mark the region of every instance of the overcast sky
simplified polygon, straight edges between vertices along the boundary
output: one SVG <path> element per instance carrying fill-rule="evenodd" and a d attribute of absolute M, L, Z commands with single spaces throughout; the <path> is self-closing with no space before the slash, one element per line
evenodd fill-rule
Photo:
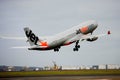
<path fill-rule="evenodd" d="M 101 38 L 94 42 L 80 42 L 81 47 L 78 52 L 74 52 L 73 49 L 75 44 L 66 47 L 62 47 L 59 52 L 54 52 L 53 50 L 49 51 L 30 51 L 26 49 L 11 49 L 11 47 L 20 46 L 28 46 L 29 44 L 24 41 L 9 40 L 1 39 L 0 40 L 0 65 L 24 66 L 53 66 L 52 61 L 55 61 L 58 65 L 67 66 L 73 66 L 101 64 L 120 64 L 120 11 L 120 0 L 0 0 L 0 35 L 19 36 L 24 37 L 25 35 L 23 29 L 26 26 L 31 28 L 36 35 L 41 36 L 47 36 L 56 34 L 70 28 L 79 24 L 82 22 L 89 20 L 96 20 L 98 23 L 98 27 L 94 32 L 93 34 L 100 34 L 105 33 L 109 30 L 111 30 L 112 35 L 108 36 L 105 36 Z"/>

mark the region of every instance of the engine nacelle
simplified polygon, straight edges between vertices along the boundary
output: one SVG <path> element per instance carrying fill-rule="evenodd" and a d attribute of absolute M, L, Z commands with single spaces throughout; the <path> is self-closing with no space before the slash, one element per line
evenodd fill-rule
<path fill-rule="evenodd" d="M 95 41 L 99 38 L 97 37 L 92 37 L 94 38 L 89 38 L 85 40 L 87 41 L 91 41 L 89 42 Z"/>

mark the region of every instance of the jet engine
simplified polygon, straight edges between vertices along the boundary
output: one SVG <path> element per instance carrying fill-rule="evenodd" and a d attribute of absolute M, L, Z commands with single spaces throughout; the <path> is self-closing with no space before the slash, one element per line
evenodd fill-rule
<path fill-rule="evenodd" d="M 89 42 L 95 41 L 99 38 L 97 37 L 92 37 L 94 38 L 89 38 L 85 40 L 87 41 L 91 41 Z"/>

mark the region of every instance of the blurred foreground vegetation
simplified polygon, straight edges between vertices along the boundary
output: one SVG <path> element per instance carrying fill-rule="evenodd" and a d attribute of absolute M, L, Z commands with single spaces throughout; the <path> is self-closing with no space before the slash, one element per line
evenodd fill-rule
<path fill-rule="evenodd" d="M 46 70 L 42 71 L 28 71 L 14 72 L 0 72 L 0 77 L 33 77 L 48 76 L 97 76 L 112 75 L 120 75 L 120 70 L 61 70 L 57 71 L 53 70 L 49 71 L 51 70 L 46 71 L 48 70 L 44 71 Z"/>

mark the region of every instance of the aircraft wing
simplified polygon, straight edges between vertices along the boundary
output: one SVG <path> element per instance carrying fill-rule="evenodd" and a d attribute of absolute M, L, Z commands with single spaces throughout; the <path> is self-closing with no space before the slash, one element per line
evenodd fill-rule
<path fill-rule="evenodd" d="M 108 34 L 104 34 L 94 35 L 83 35 L 81 39 L 81 41 L 85 41 L 83 40 L 90 41 L 94 41 L 98 39 L 98 38 L 103 36 L 110 35 L 111 34 L 109 30 L 107 33 Z"/>

